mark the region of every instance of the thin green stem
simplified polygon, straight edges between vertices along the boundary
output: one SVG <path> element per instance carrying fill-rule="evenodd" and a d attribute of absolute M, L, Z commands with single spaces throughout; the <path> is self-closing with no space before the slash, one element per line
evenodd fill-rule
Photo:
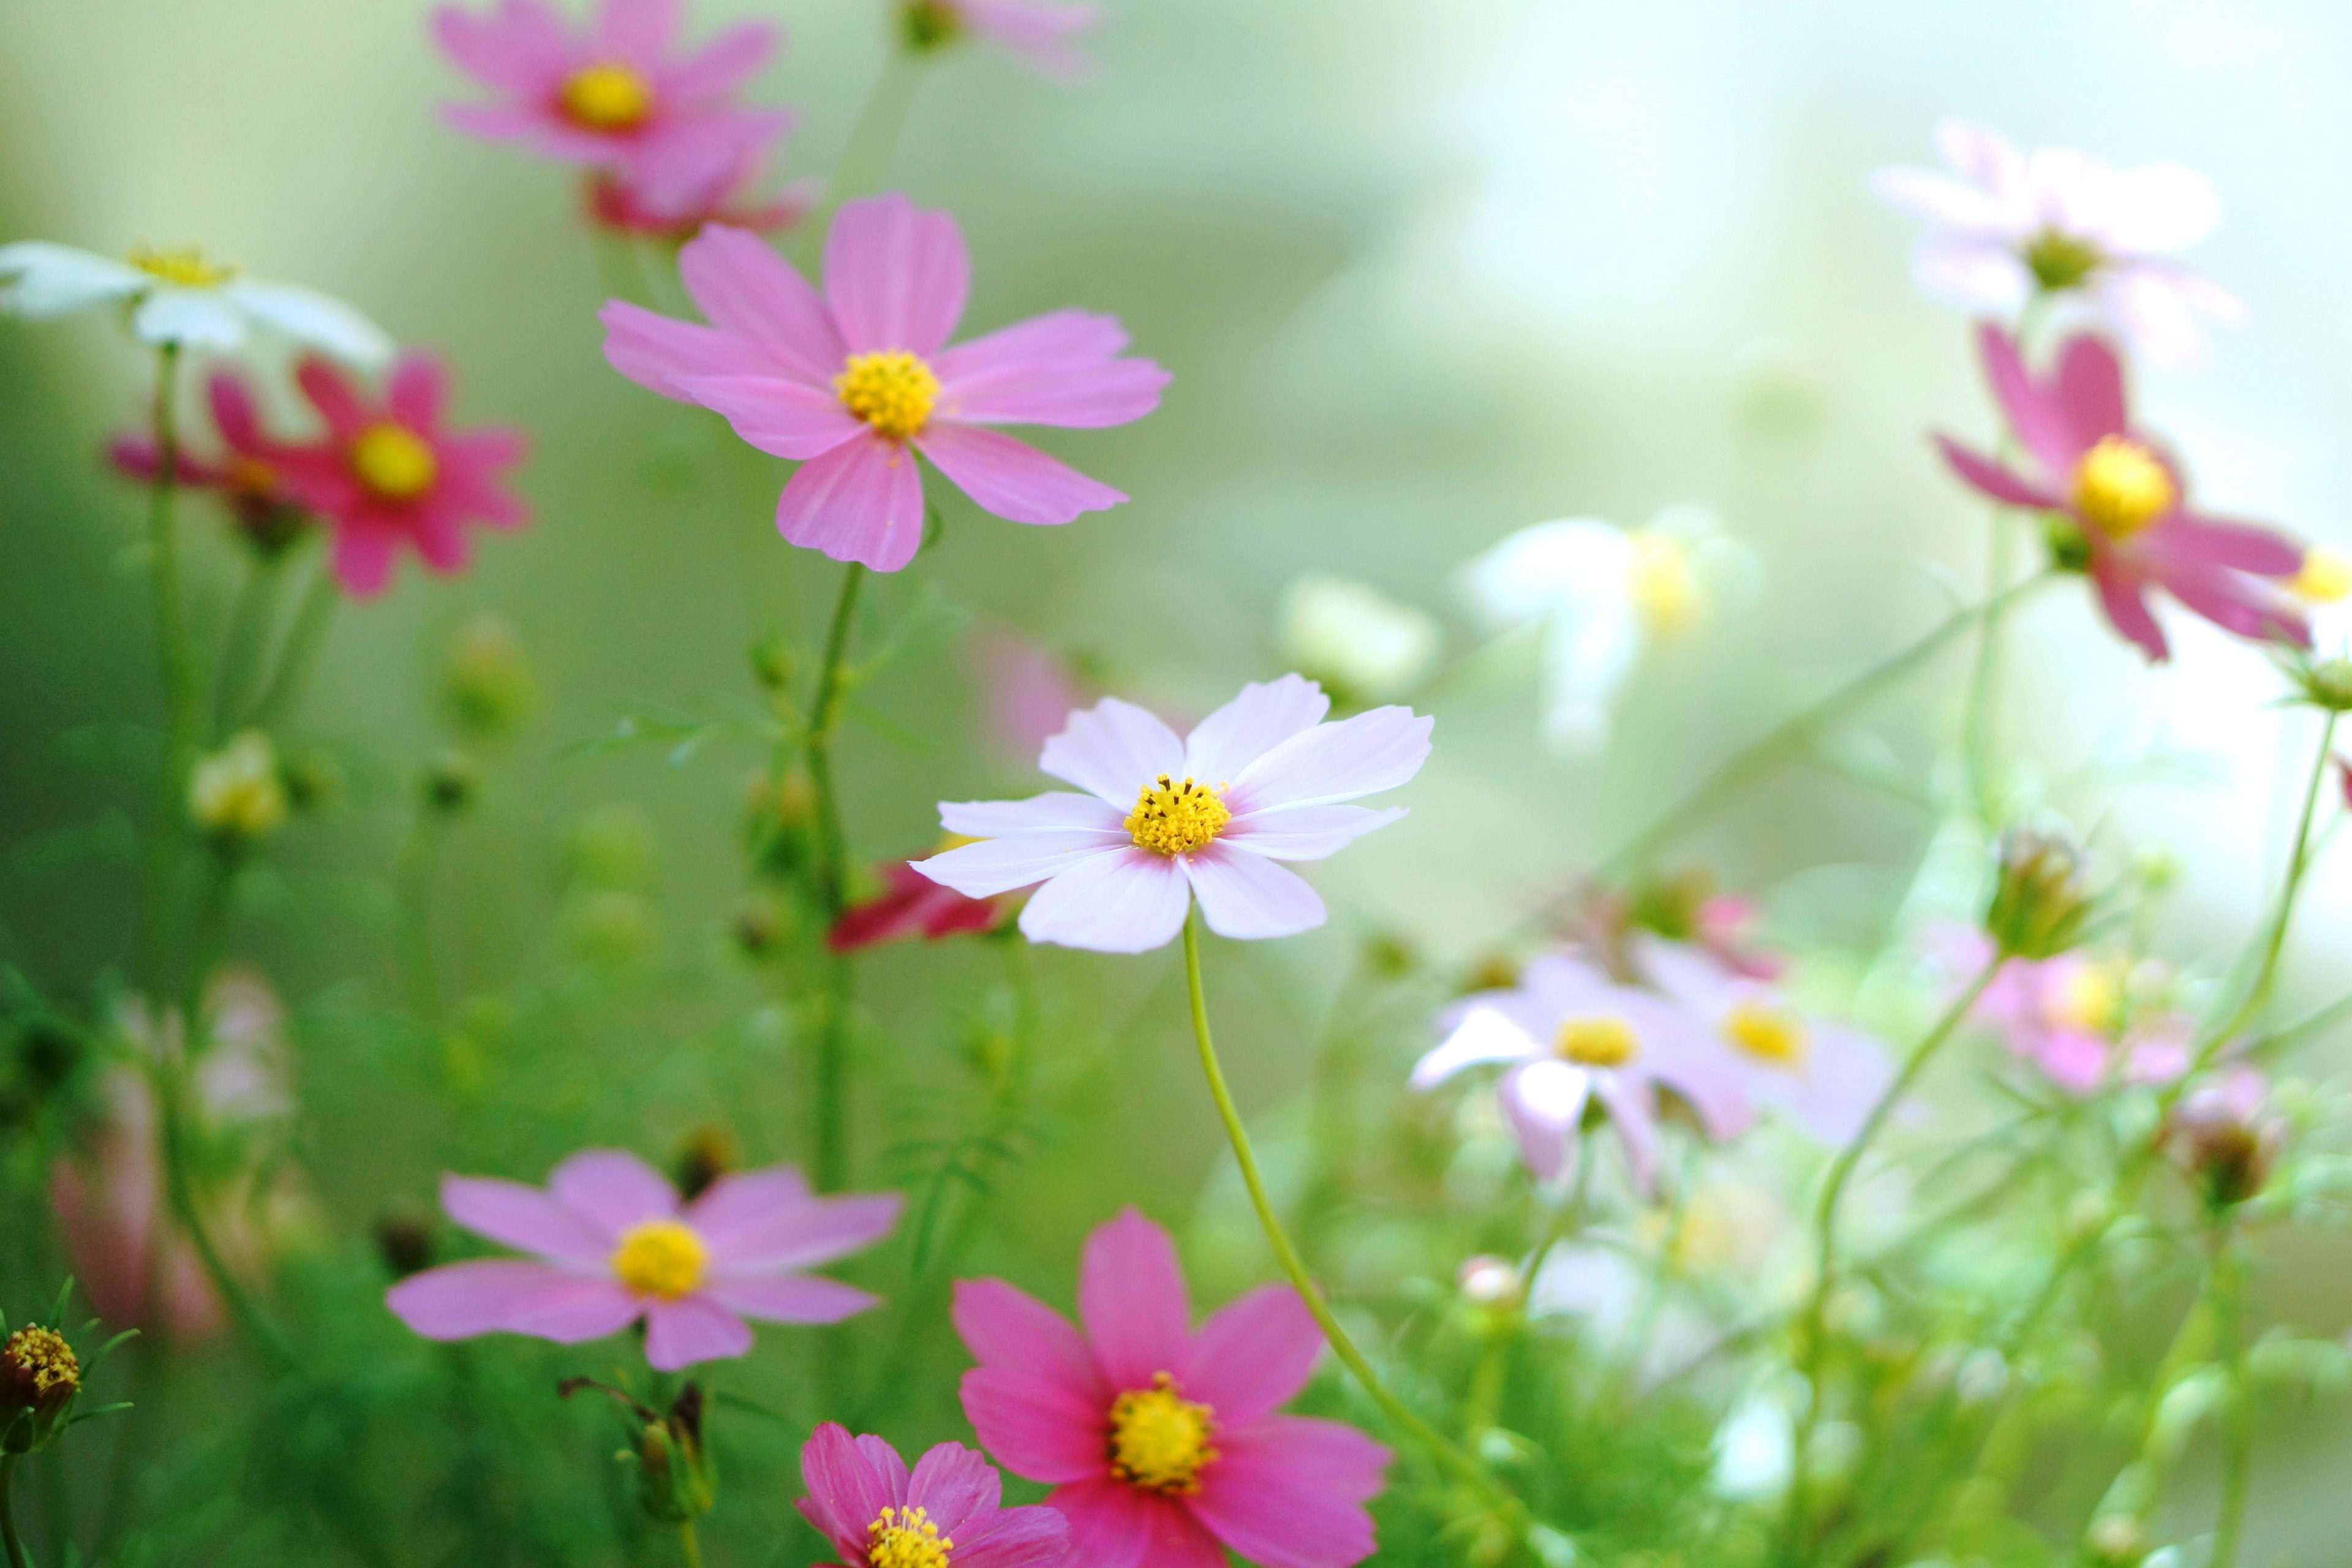
<path fill-rule="evenodd" d="M 5 1545 L 8 1568 L 30 1568 L 30 1559 L 20 1539 L 15 1518 L 13 1490 L 21 1456 L 15 1454 L 0 1455 L 0 1545 Z"/>
<path fill-rule="evenodd" d="M 1993 731 L 1994 699 L 1999 681 L 2005 609 L 2002 595 L 2014 570 L 2014 530 L 2007 514 L 1997 511 L 1991 520 L 1988 546 L 1986 591 L 1989 608 L 1982 616 L 1968 688 L 1961 731 L 1961 745 L 1965 790 L 1979 818 L 1990 828 L 1998 826 L 2001 810 Z"/>
<path fill-rule="evenodd" d="M 247 574 L 236 599 L 220 667 L 215 682 L 213 731 L 216 739 L 226 735 L 244 709 L 249 688 L 257 678 L 283 576 L 282 563 L 277 557 L 255 555 L 249 560 Z"/>
<path fill-rule="evenodd" d="M 321 553 L 279 653 L 276 668 L 255 702 L 246 722 L 268 729 L 275 729 L 293 714 L 318 659 L 341 594 L 330 561 Z"/>
<path fill-rule="evenodd" d="M 2221 1483 L 2216 1528 L 2207 1568 L 2233 1568 L 2242 1533 L 2251 1483 L 2252 1444 L 2252 1405 L 2245 1372 L 2244 1296 L 2242 1269 L 2225 1230 L 2216 1242 L 2212 1293 L 2219 1349 L 2230 1383 L 2221 1426 Z"/>
<path fill-rule="evenodd" d="M 181 590 L 174 508 L 180 461 L 177 425 L 178 345 L 166 344 L 158 349 L 151 421 L 157 458 L 148 515 L 149 563 L 160 689 L 164 707 L 167 750 L 160 773 L 148 856 L 142 935 L 143 968 L 151 994 L 160 999 L 169 989 L 171 925 L 177 898 L 185 816 L 184 782 L 199 740 L 199 699 Z"/>
<path fill-rule="evenodd" d="M 811 715 L 805 752 L 818 814 L 819 852 L 816 889 L 828 931 L 845 908 L 847 854 L 832 763 L 832 745 L 845 690 L 845 657 L 866 568 L 853 562 L 846 569 L 828 633 Z M 846 1119 L 848 1027 L 853 976 L 849 955 L 828 951 L 825 955 L 824 1000 L 814 1058 L 813 1167 L 819 1191 L 838 1191 L 846 1178 L 848 1163 Z"/>
<path fill-rule="evenodd" d="M 687 1568 L 702 1568 L 703 1561 L 696 1524 L 690 1517 L 680 1521 L 678 1525 L 682 1557 Z"/>
<path fill-rule="evenodd" d="M 1201 965 L 1197 916 L 1186 920 L 1183 935 L 1192 1016 L 1202 1072 L 1220 1115 L 1257 1216 L 1279 1264 L 1316 1321 L 1335 1354 L 1391 1422 L 1424 1449 L 1440 1466 L 1474 1490 L 1492 1508 L 1523 1528 L 1528 1522 L 1524 1503 L 1494 1480 L 1477 1461 L 1442 1434 L 1391 1393 L 1336 1319 L 1284 1228 L 1266 1191 L 1248 1135 L 1223 1077 L 1209 1025 Z"/>
<path fill-rule="evenodd" d="M 2331 710 L 2326 714 L 2304 796 L 2275 912 L 2269 924 L 2262 955 L 2243 999 L 2222 1026 L 2213 1031 L 2197 1058 L 2200 1067 L 2257 1018 L 2269 1004 L 2303 880 L 2315 856 L 2310 853 L 2311 835 L 2332 758 L 2332 743 L 2338 715 Z"/>

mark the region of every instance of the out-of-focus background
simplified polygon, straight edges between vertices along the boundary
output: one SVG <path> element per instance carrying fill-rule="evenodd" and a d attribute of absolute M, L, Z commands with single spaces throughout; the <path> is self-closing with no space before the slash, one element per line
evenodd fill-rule
<path fill-rule="evenodd" d="M 1935 463 L 1925 432 L 1991 437 L 1962 321 L 1913 291 L 1907 223 L 1864 194 L 1874 166 L 1929 161 L 1929 127 L 1948 112 L 2126 163 L 2185 162 L 2221 191 L 2224 225 L 2191 258 L 2252 304 L 2199 370 L 2142 373 L 2135 390 L 2214 509 L 2352 544 L 2352 217 L 2337 194 L 2352 147 L 2352 11 L 2315 0 L 1607 5 L 1514 0 L 1189 0 L 1113 5 L 1091 79 L 1055 86 L 980 48 L 928 71 L 888 182 L 961 221 L 976 268 L 967 331 L 1072 303 L 1117 313 L 1176 377 L 1160 414 L 1132 426 L 1041 443 L 1138 498 L 1063 531 L 1015 528 L 948 498 L 946 542 L 912 573 L 974 618 L 1042 637 L 1115 688 L 1181 714 L 1276 669 L 1275 605 L 1306 570 L 1360 576 L 1448 621 L 1437 750 L 1401 826 L 1315 874 L 1339 915 L 1330 935 L 1247 959 L 1320 996 L 1351 936 L 1394 929 L 1442 958 L 1470 959 L 1700 766 L 1809 693 L 1916 635 L 1980 581 L 1986 515 Z M 485 608 L 518 627 L 547 697 L 446 868 L 453 992 L 490 991 L 565 940 L 568 824 L 627 838 L 653 952 L 679 964 L 718 949 L 740 884 L 740 794 L 756 755 L 717 746 L 688 765 L 579 750 L 625 713 L 740 710 L 754 625 L 820 613 L 835 569 L 779 543 L 768 518 L 783 469 L 608 371 L 593 313 L 610 290 L 568 173 L 455 134 L 433 106 L 465 92 L 406 0 L 0 0 L 0 238 L 40 237 L 105 251 L 195 241 L 256 272 L 333 291 L 452 363 L 462 416 L 529 427 L 530 529 L 487 542 L 462 582 L 405 574 L 388 599 L 342 611 L 306 721 L 343 750 L 352 781 L 339 829 L 285 847 L 286 907 L 332 912 L 295 924 L 251 910 L 247 942 L 299 998 L 383 972 L 385 872 L 404 828 L 407 773 L 436 744 L 430 679 L 447 635 Z M 100 437 L 138 418 L 143 368 L 102 321 L 0 328 L 0 839 L 23 843 L 93 818 L 111 724 L 144 721 L 152 705 L 133 492 L 101 470 Z M 2055 802 L 2118 852 L 2160 845 L 2184 868 L 2161 944 L 2177 959 L 2217 961 L 2254 917 L 2307 741 L 2257 652 L 2176 616 L 2176 661 L 2150 670 L 2070 591 L 2045 595 L 2021 623 L 2006 731 Z M 1638 673 L 1607 752 L 1561 759 L 1538 745 L 1532 658 L 1480 646 L 1454 584 L 1461 562 L 1525 523 L 1580 513 L 1635 523 L 1673 502 L 1712 507 L 1754 565 L 1700 629 Z M 1832 944 L 1872 938 L 1906 882 L 1925 823 L 1903 804 L 1806 772 L 1763 789 L 1705 840 L 1726 883 L 1766 895 L 1782 928 Z M 929 846 L 934 800 L 1026 789 L 1034 775 L 974 746 L 977 660 L 955 641 L 860 693 L 905 735 L 860 729 L 847 743 L 850 832 L 869 860 Z M 800 108 L 786 173 L 829 171 L 887 42 L 882 7 L 837 0 L 702 0 L 693 26 L 775 15 L 791 42 L 752 95 Z M 18 855 L 0 866 L 7 945 L 35 973 L 84 973 L 117 951 L 130 868 Z M 422 1195 L 452 1131 L 389 1124 L 349 1166 L 318 1171 L 328 1205 L 356 1215 L 386 1184 Z M 643 1070 L 648 1142 L 692 1126 L 715 1082 L 651 1028 L 582 1058 Z M 2313 1439 L 2264 1458 L 2261 1542 L 2339 1510 L 2345 1448 Z M 1161 1128 L 1146 1071 L 1108 1088 L 1100 1114 L 1148 1126 L 1137 1177 L 1198 1179 L 1214 1147 L 1206 1117 Z M 2340 990 L 2347 881 L 2322 864 L 2287 984 L 2311 1000 Z M 2352 1252 L 2276 1258 L 2276 1294 L 2314 1331 L 2352 1322 Z M 1950 720 L 1948 677 L 1880 706 L 1864 728 L 1916 768 Z M 1123 1016 L 1171 1012 L 1165 955 L 1130 968 L 1052 954 L 1056 973 L 1117 996 Z M 487 1047 L 485 1121 L 548 1127 L 572 1113 L 557 1075 L 503 1080 Z M 1297 1084 L 1307 1068 L 1272 1000 L 1237 1070 L 1260 1096 Z M 199 616 L 224 613 L 235 559 L 200 505 L 190 506 Z M 316 1113 L 326 1147 L 375 1126 L 368 1088 L 348 1086 Z M 884 996 L 950 961 L 915 951 L 877 959 Z"/>

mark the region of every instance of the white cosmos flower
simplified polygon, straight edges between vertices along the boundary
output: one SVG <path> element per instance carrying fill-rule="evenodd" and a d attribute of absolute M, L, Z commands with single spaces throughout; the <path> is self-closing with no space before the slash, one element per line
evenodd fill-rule
<path fill-rule="evenodd" d="M 1345 701 L 1383 702 L 1406 694 L 1426 675 L 1439 650 L 1442 632 L 1434 618 L 1418 608 L 1393 601 L 1367 583 L 1314 574 L 1296 579 L 1284 592 L 1278 626 L 1282 652 L 1296 667 Z"/>
<path fill-rule="evenodd" d="M 123 260 L 49 242 L 24 241 L 0 247 L 0 311 L 42 320 L 117 303 L 127 309 L 131 334 L 147 344 L 226 352 L 239 349 L 257 326 L 364 370 L 380 369 L 396 351 L 393 339 L 352 306 L 310 289 L 254 279 L 235 268 L 210 263 L 194 247 L 164 251 L 139 247 Z"/>

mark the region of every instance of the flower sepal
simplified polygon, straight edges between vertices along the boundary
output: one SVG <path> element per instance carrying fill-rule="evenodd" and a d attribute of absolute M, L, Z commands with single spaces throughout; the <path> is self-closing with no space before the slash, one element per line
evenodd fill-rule
<path fill-rule="evenodd" d="M 667 1524 L 687 1523 L 711 1510 L 717 1497 L 717 1474 L 702 1433 L 707 1400 L 698 1382 L 689 1378 L 664 1411 L 645 1404 L 625 1389 L 578 1375 L 559 1384 L 558 1394 L 566 1399 L 586 1388 L 604 1393 L 615 1402 L 624 1433 L 624 1446 L 614 1455 L 618 1465 L 635 1469 L 640 1504 L 650 1518 Z"/>

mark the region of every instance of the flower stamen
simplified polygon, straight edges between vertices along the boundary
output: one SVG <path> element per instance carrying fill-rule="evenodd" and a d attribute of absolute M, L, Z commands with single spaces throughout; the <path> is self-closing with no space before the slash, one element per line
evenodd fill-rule
<path fill-rule="evenodd" d="M 1113 1475 L 1139 1489 L 1171 1495 L 1187 1495 L 1199 1491 L 1199 1473 L 1221 1457 L 1212 1442 L 1216 1427 L 1213 1410 L 1208 1405 L 1184 1400 L 1175 1390 L 1172 1375 L 1164 1371 L 1155 1373 L 1152 1387 L 1122 1392 L 1113 1403 L 1108 1455 Z"/>
<path fill-rule="evenodd" d="M 437 476 L 438 461 L 430 444 L 404 426 L 386 420 L 369 426 L 352 443 L 351 462 L 355 475 L 369 491 L 382 500 L 399 501 L 413 500 L 431 489 Z"/>
<path fill-rule="evenodd" d="M 1744 1001 L 1734 1005 L 1722 1020 L 1721 1032 L 1726 1039 L 1751 1058 L 1773 1067 L 1793 1070 L 1802 1065 L 1811 1045 L 1801 1020 L 1789 1011 L 1758 1002 Z"/>
<path fill-rule="evenodd" d="M 709 1261 L 708 1248 L 699 1235 L 686 1224 L 670 1218 L 642 1222 L 625 1232 L 609 1263 L 618 1279 L 632 1291 L 674 1300 L 689 1294 L 700 1285 Z"/>
<path fill-rule="evenodd" d="M 593 131 L 621 133 L 637 128 L 651 116 L 655 100 L 649 82 L 627 66 L 602 62 L 575 71 L 564 81 L 559 97 L 563 112 L 573 121 Z"/>
<path fill-rule="evenodd" d="M 868 1527 L 869 1545 L 866 1555 L 867 1568 L 947 1568 L 954 1544 L 952 1539 L 942 1535 L 923 1507 L 885 1506 Z"/>
<path fill-rule="evenodd" d="M 1198 784 L 1190 775 L 1176 784 L 1168 773 L 1160 773 L 1155 784 L 1140 789 L 1136 805 L 1123 823 L 1136 846 L 1167 856 L 1194 853 L 1215 839 L 1233 816 L 1220 792 Z"/>
<path fill-rule="evenodd" d="M 2073 480 L 2073 503 L 2084 520 L 2112 539 L 2123 540 L 2134 536 L 2169 512 L 2178 501 L 2178 489 L 2168 470 L 2147 446 L 2119 435 L 2103 437 L 2078 462 Z"/>
<path fill-rule="evenodd" d="M 1563 1060 L 1585 1067 L 1612 1068 L 1622 1065 L 1639 1053 L 1638 1038 L 1627 1020 L 1612 1015 L 1570 1018 L 1560 1025 L 1554 1041 L 1554 1053 Z"/>
<path fill-rule="evenodd" d="M 844 371 L 834 378 L 834 387 L 845 408 L 881 435 L 893 439 L 907 439 L 922 432 L 942 388 L 931 367 L 917 355 L 900 350 L 850 354 Z"/>
<path fill-rule="evenodd" d="M 193 245 L 160 249 L 142 244 L 134 247 L 126 258 L 131 266 L 164 282 L 191 289 L 213 289 L 236 276 L 239 269 L 234 265 L 207 262 L 200 247 Z"/>

